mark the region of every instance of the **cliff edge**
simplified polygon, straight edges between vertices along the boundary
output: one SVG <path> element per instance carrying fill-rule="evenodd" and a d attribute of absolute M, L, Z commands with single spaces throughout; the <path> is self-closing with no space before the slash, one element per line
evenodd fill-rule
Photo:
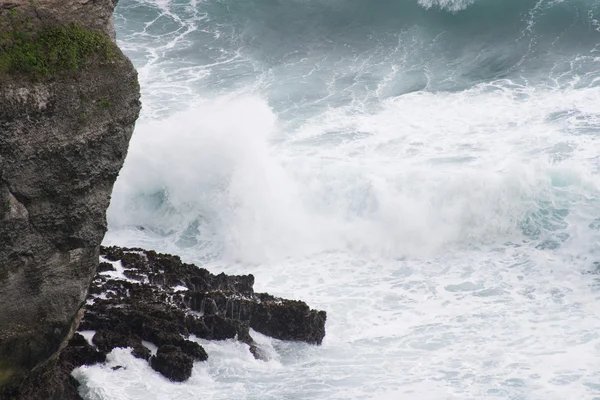
<path fill-rule="evenodd" d="M 137 73 L 132 65 L 115 44 L 112 16 L 117 0 L 0 0 L 0 398 L 17 393 L 19 384 L 33 371 L 41 371 L 56 358 L 57 351 L 66 344 L 80 319 L 89 286 L 98 265 L 99 247 L 106 230 L 106 211 L 114 182 L 124 161 L 140 107 Z"/>

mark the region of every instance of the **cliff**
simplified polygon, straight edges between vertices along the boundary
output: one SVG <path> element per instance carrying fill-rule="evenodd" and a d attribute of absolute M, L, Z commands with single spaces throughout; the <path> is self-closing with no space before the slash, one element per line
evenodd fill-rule
<path fill-rule="evenodd" d="M 41 371 L 55 361 L 58 350 L 65 345 L 80 320 L 88 289 L 98 264 L 99 247 L 106 230 L 105 212 L 109 204 L 112 188 L 126 155 L 129 141 L 140 110 L 139 89 L 136 71 L 114 42 L 112 15 L 117 0 L 0 0 L 0 397 L 8 397 L 9 389 L 14 390 L 32 370 Z"/>

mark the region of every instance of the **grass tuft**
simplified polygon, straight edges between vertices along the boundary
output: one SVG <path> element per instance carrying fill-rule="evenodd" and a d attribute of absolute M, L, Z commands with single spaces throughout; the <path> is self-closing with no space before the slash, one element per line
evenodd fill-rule
<path fill-rule="evenodd" d="M 85 64 L 91 55 L 97 55 L 108 61 L 115 59 L 117 54 L 114 43 L 103 33 L 85 29 L 76 24 L 50 26 L 37 32 L 29 32 L 25 30 L 17 30 L 10 32 L 0 33 L 0 74 L 13 73 L 26 73 L 41 77 L 47 77 L 65 71 L 75 71 Z"/>
<path fill-rule="evenodd" d="M 104 98 L 102 98 L 97 101 L 97 103 L 98 105 L 103 108 L 108 108 L 112 106 L 112 102 L 108 99 Z"/>

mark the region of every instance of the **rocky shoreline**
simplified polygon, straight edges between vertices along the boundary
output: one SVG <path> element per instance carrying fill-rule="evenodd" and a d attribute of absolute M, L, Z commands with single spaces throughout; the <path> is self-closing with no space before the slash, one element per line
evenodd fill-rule
<path fill-rule="evenodd" d="M 311 309 L 305 302 L 278 298 L 265 293 L 255 293 L 253 289 L 254 279 L 252 275 L 231 276 L 223 274 L 216 275 L 194 265 L 183 263 L 179 257 L 136 248 L 100 247 L 100 267 L 90 287 L 82 320 L 78 328 L 85 336 L 75 333 L 65 348 L 60 352 L 53 366 L 29 379 L 21 389 L 21 398 L 78 399 L 77 382 L 70 375 L 73 369 L 83 365 L 91 365 L 104 362 L 107 354 L 115 348 L 130 348 L 133 356 L 147 360 L 153 369 L 172 381 L 179 382 L 187 380 L 191 375 L 194 363 L 207 360 L 208 356 L 202 346 L 190 339 L 192 335 L 199 339 L 214 340 L 236 339 L 248 345 L 248 350 L 258 359 L 264 359 L 264 354 L 249 334 L 251 329 L 277 339 L 303 342 L 320 345 L 325 335 L 326 312 Z"/>

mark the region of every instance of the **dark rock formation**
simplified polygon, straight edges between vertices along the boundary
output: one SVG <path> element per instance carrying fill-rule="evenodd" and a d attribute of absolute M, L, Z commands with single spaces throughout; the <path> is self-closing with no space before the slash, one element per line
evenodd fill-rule
<path fill-rule="evenodd" d="M 92 341 L 96 347 L 97 352 L 104 356 L 114 348 L 131 348 L 134 356 L 148 360 L 152 368 L 171 380 L 179 382 L 190 378 L 194 361 L 205 361 L 209 356 L 197 342 L 190 340 L 190 334 L 202 339 L 215 340 L 236 339 L 249 345 L 249 351 L 257 358 L 261 358 L 261 352 L 250 335 L 250 328 L 279 339 L 301 341 L 319 345 L 324 338 L 326 315 L 324 311 L 311 310 L 304 302 L 280 299 L 266 294 L 256 294 L 253 290 L 254 277 L 250 275 L 238 276 L 216 275 L 190 264 L 182 263 L 179 257 L 138 249 L 126 249 L 115 247 L 102 247 L 101 254 L 113 268 L 103 268 L 92 282 L 84 316 L 78 329 L 82 331 L 95 331 Z M 72 340 L 62 354 L 70 354 L 70 360 L 85 353 L 80 338 Z M 152 356 L 144 341 L 149 342 L 158 347 L 157 355 Z M 98 362 L 99 357 L 95 351 L 90 356 L 90 363 Z M 75 366 L 87 361 L 76 358 Z"/>
<path fill-rule="evenodd" d="M 109 38 L 115 35 L 111 21 L 115 0 L 0 0 L 0 392 L 17 383 L 34 368 L 63 362 L 52 357 L 71 335 L 81 315 L 80 311 L 98 264 L 99 246 L 106 230 L 105 214 L 114 182 L 125 158 L 129 142 L 140 108 L 137 74 L 131 63 Z M 66 46 L 69 51 L 47 45 L 43 39 L 60 38 L 59 46 Z"/>
<path fill-rule="evenodd" d="M 12 387 L 12 392 L 7 389 L 4 393 L 0 393 L 0 398 L 11 398 L 23 400 L 80 400 L 77 390 L 79 384 L 71 375 L 72 370 L 83 365 L 91 365 L 104 362 L 106 358 L 106 354 L 95 349 L 79 334 L 75 333 L 58 357 L 53 357 L 32 371 L 18 389 Z"/>
<path fill-rule="evenodd" d="M 163 345 L 157 350 L 157 355 L 152 357 L 150 361 L 152 368 L 171 380 L 177 382 L 182 382 L 186 380 L 191 376 L 193 365 L 193 359 L 182 351 L 179 347 L 171 345 Z"/>

